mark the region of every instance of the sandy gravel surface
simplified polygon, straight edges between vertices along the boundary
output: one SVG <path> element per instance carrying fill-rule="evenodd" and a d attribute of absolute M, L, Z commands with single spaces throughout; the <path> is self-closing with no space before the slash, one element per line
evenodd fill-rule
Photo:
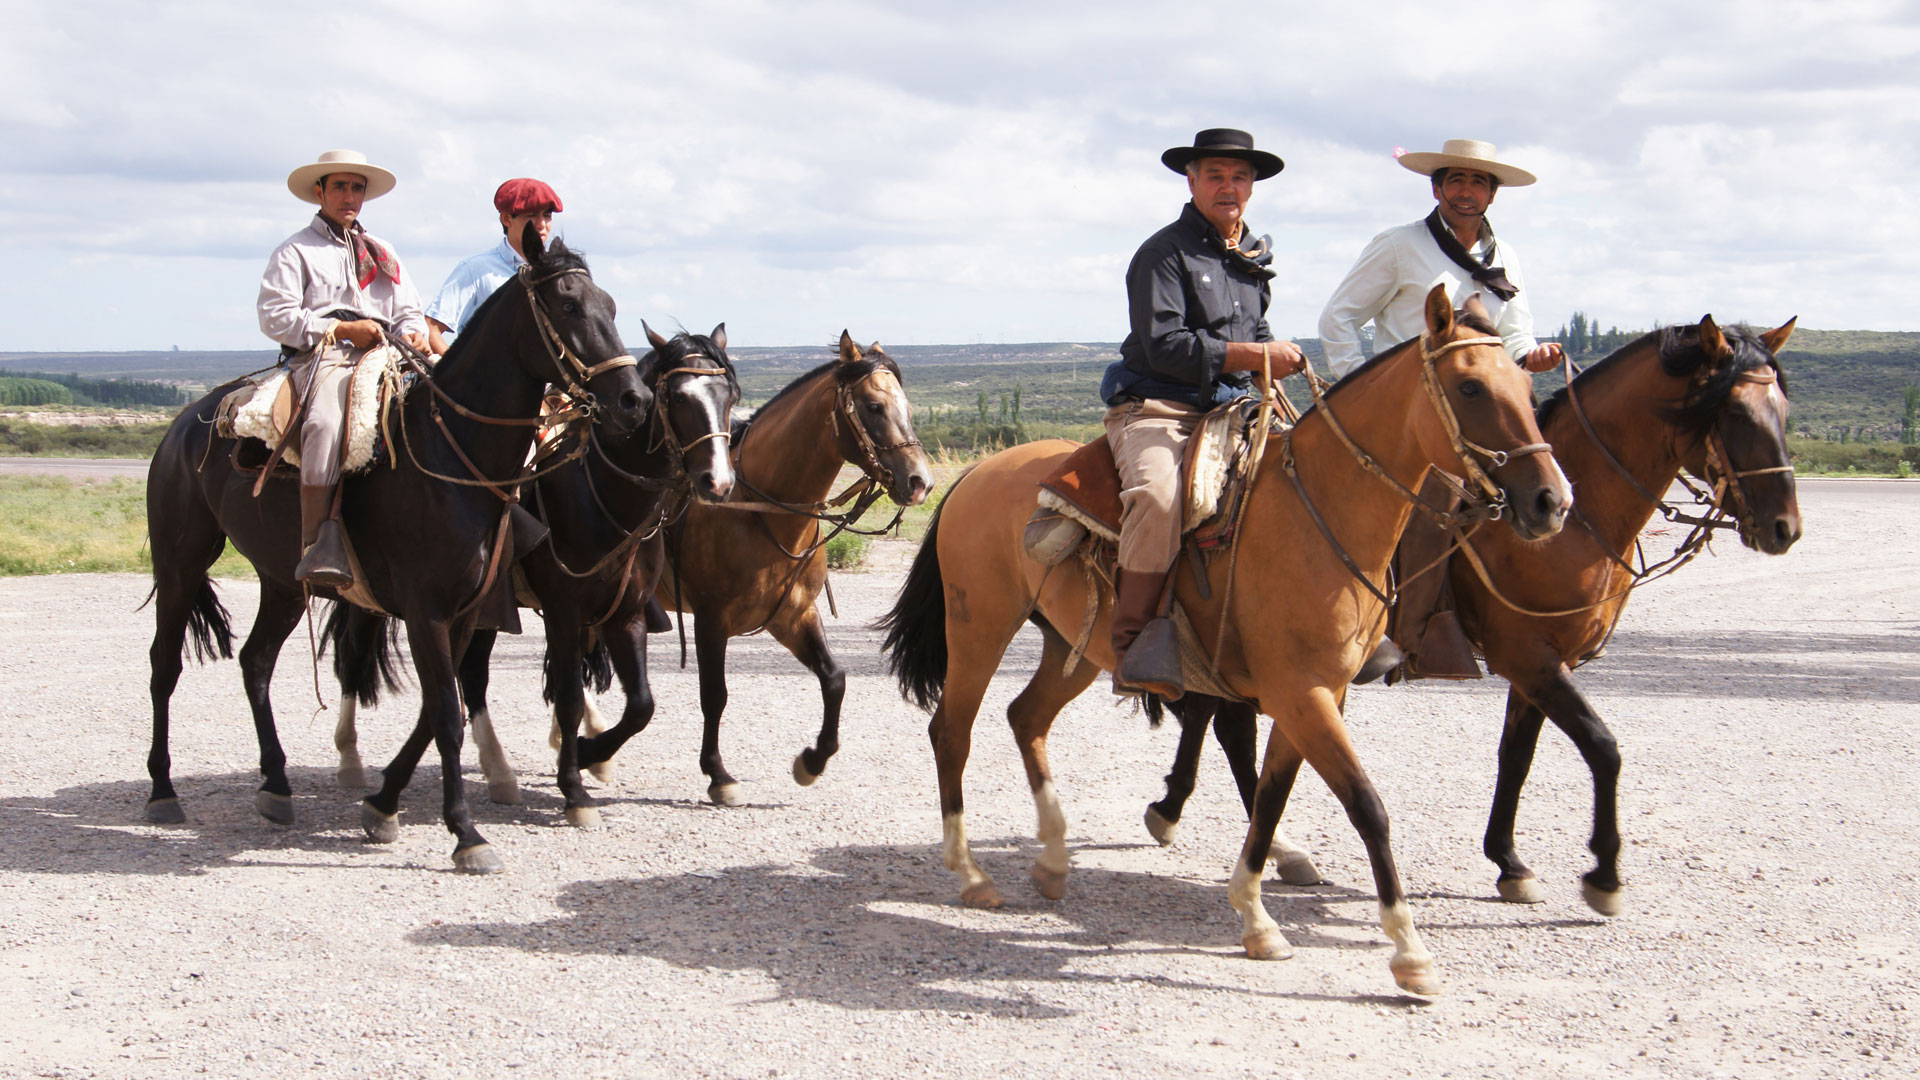
<path fill-rule="evenodd" d="M 177 698 L 173 769 L 190 824 L 142 825 L 147 737 L 145 581 L 131 575 L 0 580 L 0 1018 L 0 1076 L 1241 1077 L 1909 1077 L 1920 1067 L 1916 863 L 1920 850 L 1920 486 L 1805 484 L 1806 540 L 1779 560 L 1727 546 L 1637 600 L 1607 656 L 1581 679 L 1623 743 L 1624 914 L 1602 921 L 1579 901 L 1590 805 L 1588 775 L 1568 742 L 1549 728 L 1521 808 L 1520 843 L 1551 897 L 1536 908 L 1500 905 L 1478 843 L 1492 784 L 1503 684 L 1357 690 L 1348 711 L 1356 742 L 1390 809 L 1401 870 L 1449 990 L 1428 1004 L 1394 990 L 1361 846 L 1322 783 L 1303 776 L 1287 821 L 1333 884 L 1297 890 L 1269 882 L 1266 902 L 1298 951 L 1289 962 L 1244 960 L 1223 886 L 1245 822 L 1214 747 L 1174 848 L 1154 847 L 1139 821 L 1170 760 L 1175 737 L 1093 691 L 1063 715 L 1051 745 L 1075 854 L 1067 899 L 1049 904 L 1026 881 L 1034 813 L 1001 713 L 1038 651 L 1019 640 L 977 728 L 967 801 L 976 855 L 1009 895 L 1005 911 L 964 911 L 940 859 L 932 764 L 922 716 L 897 700 L 865 624 L 899 587 L 898 550 L 874 573 L 837 576 L 833 641 L 850 671 L 844 749 L 815 787 L 796 788 L 787 769 L 818 721 L 813 680 L 770 641 L 736 642 L 726 753 L 752 802 L 725 810 L 703 802 L 696 685 L 655 637 L 657 720 L 623 752 L 599 831 L 562 826 L 538 697 L 537 627 L 496 653 L 494 713 L 527 789 L 525 806 L 492 806 L 469 763 L 469 797 L 510 872 L 481 880 L 452 874 L 433 766 L 416 775 L 396 845 L 362 843 L 353 796 L 334 786 L 330 713 L 315 717 L 304 630 L 288 646 L 274 692 L 296 787 L 297 824 L 276 829 L 252 811 L 255 747 L 234 663 L 189 670 Z M 389 704 L 361 725 L 369 764 L 385 760 L 411 722 L 411 704 Z M 222 589 L 239 623 L 251 617 L 250 588 Z"/>
<path fill-rule="evenodd" d="M 69 458 L 25 456 L 0 456 L 0 475 L 58 476 L 81 480 L 122 478 L 145 479 L 148 471 L 149 460 L 138 458 Z"/>

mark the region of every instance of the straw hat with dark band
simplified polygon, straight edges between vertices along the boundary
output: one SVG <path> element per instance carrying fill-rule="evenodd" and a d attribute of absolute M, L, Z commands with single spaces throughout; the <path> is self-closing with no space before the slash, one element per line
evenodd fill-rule
<path fill-rule="evenodd" d="M 1439 169 L 1453 167 L 1483 172 L 1493 176 L 1504 186 L 1526 186 L 1537 182 L 1533 173 L 1496 160 L 1497 151 L 1493 144 L 1471 139 L 1450 139 L 1445 142 L 1441 152 L 1414 152 L 1401 154 L 1397 160 L 1403 167 L 1430 177 Z"/>
<path fill-rule="evenodd" d="M 370 200 L 390 192 L 397 183 L 393 173 L 383 168 L 369 164 L 364 154 L 353 150 L 330 150 L 321 154 L 315 163 L 301 166 L 293 170 L 287 178 L 287 186 L 296 197 L 310 203 L 317 204 L 321 201 L 313 194 L 313 187 L 324 176 L 334 173 L 347 173 L 359 175 L 365 178 L 367 186 L 364 198 Z"/>
<path fill-rule="evenodd" d="M 1271 153 L 1255 149 L 1252 136 L 1241 129 L 1206 129 L 1197 133 L 1192 146 L 1175 147 L 1164 152 L 1160 160 L 1172 171 L 1184 173 L 1188 164 L 1195 160 L 1211 157 L 1224 157 L 1247 161 L 1255 167 L 1255 180 L 1264 180 L 1277 174 L 1285 167 L 1282 159 Z"/>

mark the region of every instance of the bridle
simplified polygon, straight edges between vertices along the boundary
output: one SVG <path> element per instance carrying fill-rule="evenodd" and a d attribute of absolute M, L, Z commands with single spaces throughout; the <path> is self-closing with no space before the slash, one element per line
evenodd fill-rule
<path fill-rule="evenodd" d="M 565 388 L 566 395 L 590 417 L 597 409 L 597 403 L 584 384 L 608 371 L 637 365 L 638 359 L 628 353 L 623 353 L 590 366 L 583 362 L 565 342 L 555 328 L 537 291 L 538 286 L 566 275 L 588 273 L 584 268 L 572 267 L 555 270 L 536 277 L 531 264 L 526 262 L 517 269 L 517 276 L 524 288 L 534 320 L 541 332 L 541 339 L 559 377 L 557 383 Z"/>

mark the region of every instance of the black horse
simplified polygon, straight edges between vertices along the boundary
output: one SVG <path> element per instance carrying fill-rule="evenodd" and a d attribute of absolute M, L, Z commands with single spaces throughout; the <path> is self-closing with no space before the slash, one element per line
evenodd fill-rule
<path fill-rule="evenodd" d="M 655 394 L 652 420 L 639 432 L 617 439 L 596 434 L 588 456 L 530 482 L 528 501 L 551 534 L 518 564 L 539 603 L 546 630 L 545 699 L 553 705 L 559 733 L 557 778 L 569 824 L 597 825 L 600 814 L 578 776 L 581 766 L 605 762 L 652 718 L 654 704 L 645 674 L 647 602 L 662 572 L 662 530 L 694 499 L 724 501 L 735 483 L 728 447 L 730 414 L 740 395 L 722 324 L 709 335 L 679 334 L 669 340 L 647 330 L 654 349 L 641 360 L 642 377 Z M 356 610 L 337 612 L 327 631 L 344 697 L 370 706 L 391 683 L 386 636 L 355 623 L 378 618 Z M 459 682 L 494 802 L 518 803 L 518 784 L 493 738 L 487 700 L 490 656 L 498 631 L 480 627 L 460 663 Z M 577 734 L 586 706 L 585 686 L 605 691 L 617 673 L 628 702 L 618 726 L 584 741 Z M 354 742 L 346 709 L 342 708 L 347 743 Z"/>
<path fill-rule="evenodd" d="M 392 830 L 400 793 L 430 738 L 443 762 L 443 821 L 456 838 L 455 867 L 466 872 L 492 872 L 504 868 L 474 825 L 464 800 L 458 766 L 463 730 L 454 675 L 487 586 L 505 571 L 507 489 L 527 457 L 545 384 L 566 386 L 574 405 L 614 432 L 631 431 L 646 418 L 653 401 L 616 329 L 613 300 L 593 283 L 583 259 L 557 242 L 548 251 L 530 226 L 522 240 L 530 261 L 518 280 L 495 291 L 428 378 L 412 388 L 398 414 L 392 462 L 344 484 L 341 519 L 355 546 L 364 581 L 383 608 L 404 620 L 423 700 L 417 725 L 385 775 L 385 786 L 363 805 L 363 824 L 375 839 Z M 234 441 L 216 436 L 212 424 L 215 408 L 234 383 L 217 389 L 175 418 L 153 459 L 148 478 L 148 515 L 157 627 L 150 653 L 154 720 L 147 819 L 161 824 L 186 820 L 169 776 L 169 702 L 189 646 L 198 660 L 232 656 L 230 622 L 206 573 L 228 540 L 255 566 L 261 584 L 258 616 L 239 657 L 260 746 L 263 781 L 255 804 L 272 822 L 292 822 L 291 791 L 268 697 L 279 649 L 305 609 L 305 593 L 292 574 L 300 553 L 297 493 L 290 481 L 270 481 L 255 498 L 253 475 L 239 466 Z"/>

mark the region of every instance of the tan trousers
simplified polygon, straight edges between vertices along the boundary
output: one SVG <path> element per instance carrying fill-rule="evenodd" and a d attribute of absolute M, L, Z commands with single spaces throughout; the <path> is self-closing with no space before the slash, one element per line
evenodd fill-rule
<path fill-rule="evenodd" d="M 1118 547 L 1118 567 L 1128 573 L 1163 574 L 1170 568 L 1178 552 L 1183 512 L 1180 506 L 1180 471 L 1186 443 L 1205 414 L 1203 410 L 1164 400 L 1152 399 L 1111 407 L 1103 420 L 1119 474 L 1122 506 L 1121 535 Z"/>
<path fill-rule="evenodd" d="M 337 483 L 340 476 L 341 442 L 344 436 L 345 420 L 353 368 L 365 351 L 343 343 L 334 343 L 295 356 L 289 364 L 295 394 L 308 404 L 302 421 L 299 446 L 301 483 L 307 486 L 325 486 Z"/>

